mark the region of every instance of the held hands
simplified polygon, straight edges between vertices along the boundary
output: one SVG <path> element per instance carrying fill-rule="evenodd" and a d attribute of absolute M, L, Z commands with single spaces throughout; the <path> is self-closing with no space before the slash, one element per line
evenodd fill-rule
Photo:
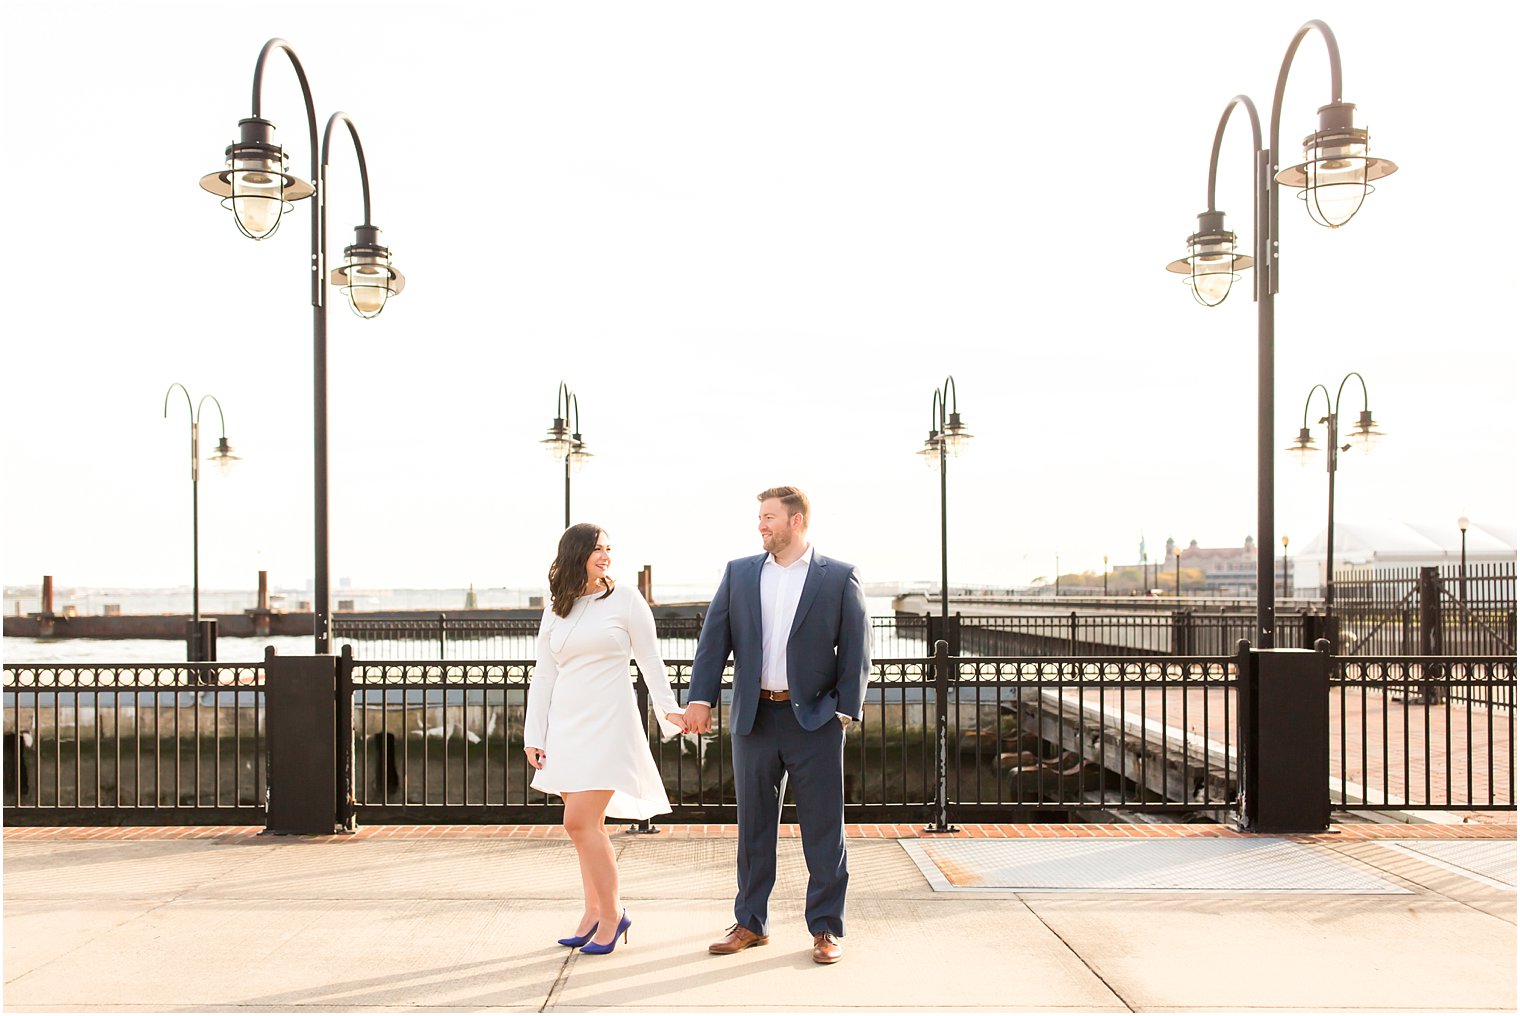
<path fill-rule="evenodd" d="M 706 734 L 712 730 L 711 708 L 705 704 L 692 702 L 688 705 L 683 715 L 683 723 L 686 733 Z"/>
<path fill-rule="evenodd" d="M 687 728 L 685 713 L 680 712 L 666 713 L 664 718 L 670 723 L 679 728 L 682 734 L 691 732 Z"/>
<path fill-rule="evenodd" d="M 523 749 L 530 766 L 537 770 L 542 769 L 546 761 L 546 754 L 542 748 L 528 746 Z"/>

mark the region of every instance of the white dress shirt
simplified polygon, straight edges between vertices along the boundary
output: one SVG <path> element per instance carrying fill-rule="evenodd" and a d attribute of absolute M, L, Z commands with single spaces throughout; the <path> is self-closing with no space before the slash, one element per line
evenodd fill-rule
<path fill-rule="evenodd" d="M 760 588 L 762 636 L 762 689 L 776 691 L 788 690 L 786 652 L 790 634 L 815 551 L 810 544 L 802 556 L 790 566 L 781 566 L 771 553 L 762 565 Z M 689 703 L 712 706 L 709 702 L 690 698 Z M 844 713 L 835 713 L 843 722 L 853 719 Z"/>
<path fill-rule="evenodd" d="M 773 691 L 788 691 L 787 670 L 787 645 L 809 569 L 813 559 L 813 549 L 810 545 L 802 556 L 788 566 L 781 565 L 773 554 L 768 555 L 762 566 L 760 581 L 762 638 L 763 642 L 761 680 L 762 689 Z"/>

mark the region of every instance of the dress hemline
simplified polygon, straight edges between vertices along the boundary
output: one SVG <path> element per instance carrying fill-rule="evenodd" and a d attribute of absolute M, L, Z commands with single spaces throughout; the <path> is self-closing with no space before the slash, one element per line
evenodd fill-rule
<path fill-rule="evenodd" d="M 644 798 L 622 789 L 607 786 L 550 788 L 530 783 L 531 788 L 547 795 L 563 797 L 564 792 L 574 793 L 597 790 L 609 791 L 613 794 L 604 817 L 641 821 L 660 815 L 672 813 L 672 808 L 668 801 L 659 802 Z"/>

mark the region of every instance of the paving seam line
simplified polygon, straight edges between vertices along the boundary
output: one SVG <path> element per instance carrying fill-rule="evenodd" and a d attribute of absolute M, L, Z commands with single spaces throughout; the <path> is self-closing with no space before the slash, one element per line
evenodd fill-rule
<path fill-rule="evenodd" d="M 1017 898 L 1030 914 L 1034 917 L 1070 951 L 1072 955 L 1082 963 L 1127 1010 L 1132 1013 L 1137 1011 L 1093 965 L 1083 956 L 1050 924 L 1029 903 L 1021 892 Z"/>
<path fill-rule="evenodd" d="M 1424 894 L 1431 895 L 1466 908 L 1484 916 L 1498 920 L 1515 928 L 1515 921 L 1506 919 L 1474 905 L 1464 900 L 1453 897 L 1435 888 L 1406 875 L 1402 875 L 1382 868 L 1370 861 L 1345 853 L 1345 848 L 1351 844 L 1326 845 L 1333 852 L 1342 854 L 1350 860 L 1379 870 L 1387 877 L 1414 886 Z M 1402 856 L 1449 875 L 1466 878 L 1466 876 L 1431 863 L 1422 858 L 1415 858 L 1404 852 Z"/>
<path fill-rule="evenodd" d="M 543 1004 L 537 1011 L 544 1012 L 553 1006 L 568 980 L 570 966 L 578 950 L 572 948 L 567 951 L 565 959 L 547 995 Z M 620 843 L 614 840 L 615 852 L 614 864 L 619 863 L 633 841 L 625 840 Z M 621 884 L 619 890 L 621 895 Z"/>

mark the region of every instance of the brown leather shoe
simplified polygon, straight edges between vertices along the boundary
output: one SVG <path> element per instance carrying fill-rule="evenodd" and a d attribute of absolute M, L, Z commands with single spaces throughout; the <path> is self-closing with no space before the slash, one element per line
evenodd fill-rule
<path fill-rule="evenodd" d="M 728 929 L 726 936 L 721 940 L 710 945 L 709 953 L 720 955 L 730 955 L 751 947 L 765 945 L 769 942 L 768 936 L 756 934 L 737 922 Z"/>
<path fill-rule="evenodd" d="M 821 964 L 831 964 L 837 962 L 842 956 L 842 947 L 838 939 L 833 933 L 825 931 L 814 934 L 813 962 Z"/>

